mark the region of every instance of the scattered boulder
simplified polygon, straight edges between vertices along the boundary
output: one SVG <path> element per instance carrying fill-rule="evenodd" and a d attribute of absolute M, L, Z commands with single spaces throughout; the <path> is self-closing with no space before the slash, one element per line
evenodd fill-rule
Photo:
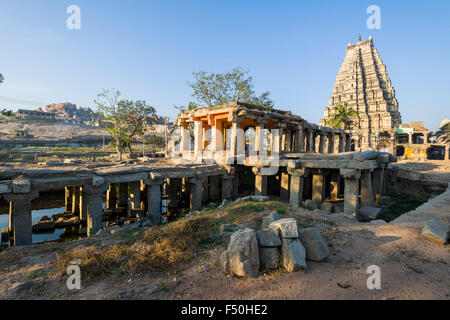
<path fill-rule="evenodd" d="M 276 212 L 275 211 L 264 217 L 263 218 L 262 225 L 262 229 L 268 229 L 271 223 L 273 222 L 281 219 L 280 215 Z"/>
<path fill-rule="evenodd" d="M 361 207 L 359 211 L 359 219 L 362 221 L 368 221 L 375 220 L 377 219 L 379 214 L 381 213 L 382 209 L 380 208 L 369 206 L 363 206 L 365 207 Z"/>
<path fill-rule="evenodd" d="M 278 232 L 279 237 L 283 239 L 297 239 L 299 235 L 298 234 L 298 228 L 296 219 L 292 218 L 285 218 L 287 219 L 282 219 L 272 222 L 269 226 L 270 229 L 275 231 Z"/>
<path fill-rule="evenodd" d="M 280 251 L 278 247 L 259 247 L 259 251 L 260 263 L 262 269 L 275 269 L 280 265 L 281 259 Z"/>
<path fill-rule="evenodd" d="M 236 232 L 231 235 L 230 241 L 228 246 L 228 250 L 223 253 L 220 258 L 220 262 L 224 273 L 245 277 L 257 277 L 259 273 L 259 269 L 260 263 L 258 246 L 255 232 L 251 229 L 247 228 Z"/>
<path fill-rule="evenodd" d="M 73 217 L 68 219 L 66 218 L 59 218 L 55 223 L 55 228 L 64 228 L 68 227 L 75 226 L 79 225 L 81 222 L 79 218 L 80 217 Z"/>
<path fill-rule="evenodd" d="M 268 229 L 266 230 L 260 230 L 256 232 L 256 236 L 258 243 L 259 247 L 278 247 L 282 245 L 282 243 L 280 239 L 276 230 Z"/>
<path fill-rule="evenodd" d="M 259 202 L 266 202 L 270 200 L 271 199 L 267 196 L 251 196 L 250 199 L 251 200 Z"/>
<path fill-rule="evenodd" d="M 321 210 L 326 211 L 331 213 L 332 211 L 333 213 L 333 203 L 329 202 L 323 202 L 320 207 Z"/>
<path fill-rule="evenodd" d="M 282 257 L 283 267 L 289 272 L 294 272 L 306 269 L 307 266 L 305 258 L 306 258 L 306 254 L 305 249 L 301 243 L 298 239 L 283 239 L 282 250 Z"/>
<path fill-rule="evenodd" d="M 320 209 L 318 208 L 322 205 L 316 201 L 310 200 L 312 199 L 308 199 L 306 200 L 305 201 L 305 208 L 307 208 L 309 210 L 314 211 L 316 209 Z"/>
<path fill-rule="evenodd" d="M 315 227 L 311 227 L 313 228 L 308 228 L 300 230 L 299 238 L 301 243 L 305 247 L 306 251 L 306 259 L 309 260 L 318 262 L 322 261 L 329 255 L 329 251 L 328 247 L 326 243 L 321 236 L 320 229 Z"/>
<path fill-rule="evenodd" d="M 444 244 L 448 243 L 450 236 L 450 229 L 449 225 L 439 220 L 431 219 L 426 222 L 426 224 L 422 230 L 421 236 L 425 239 L 439 244 Z"/>

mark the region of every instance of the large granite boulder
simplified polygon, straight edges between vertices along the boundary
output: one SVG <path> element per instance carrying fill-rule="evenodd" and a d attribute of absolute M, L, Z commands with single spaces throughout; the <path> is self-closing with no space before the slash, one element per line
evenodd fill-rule
<path fill-rule="evenodd" d="M 282 245 L 282 243 L 278 235 L 277 231 L 270 229 L 266 229 L 268 230 L 260 230 L 256 232 L 257 242 L 258 240 L 258 245 L 261 247 L 278 247 Z"/>
<path fill-rule="evenodd" d="M 275 269 L 279 266 L 281 261 L 280 257 L 280 251 L 278 247 L 259 247 L 260 264 L 262 269 Z"/>
<path fill-rule="evenodd" d="M 259 273 L 259 269 L 260 263 L 258 246 L 255 232 L 251 229 L 245 229 L 239 230 L 231 235 L 231 236 L 227 251 L 223 252 L 220 258 L 220 262 L 222 266 L 222 271 L 227 274 L 237 275 L 243 277 L 257 277 Z"/>
<path fill-rule="evenodd" d="M 294 272 L 306 269 L 307 266 L 305 258 L 306 258 L 306 254 L 305 249 L 301 243 L 298 239 L 283 239 L 282 252 L 282 260 L 283 266 L 287 272 Z"/>
<path fill-rule="evenodd" d="M 427 220 L 426 224 L 422 230 L 421 236 L 425 239 L 439 244 L 445 244 L 449 242 L 450 234 L 450 229 L 449 225 L 439 220 L 432 219 L 428 221 Z"/>
<path fill-rule="evenodd" d="M 264 217 L 263 218 L 262 225 L 262 229 L 268 229 L 271 223 L 273 222 L 281 219 L 280 215 L 276 212 L 275 211 Z"/>
<path fill-rule="evenodd" d="M 281 219 L 273 222 L 269 225 L 269 229 L 273 230 L 277 232 L 278 232 L 279 237 L 283 239 L 297 239 L 299 235 L 298 236 L 298 231 L 297 220 L 293 218 L 287 218 L 285 219 Z"/>
<path fill-rule="evenodd" d="M 300 230 L 299 239 L 304 247 L 306 251 L 306 259 L 309 260 L 318 262 L 324 260 L 329 254 L 329 250 L 327 245 L 323 239 L 320 232 L 320 228 L 311 227 L 313 228 L 308 228 Z"/>

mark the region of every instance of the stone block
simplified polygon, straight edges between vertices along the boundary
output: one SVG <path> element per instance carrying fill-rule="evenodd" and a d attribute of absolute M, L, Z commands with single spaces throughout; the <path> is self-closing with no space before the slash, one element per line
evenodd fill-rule
<path fill-rule="evenodd" d="M 422 230 L 421 236 L 425 239 L 439 244 L 444 244 L 448 243 L 450 235 L 450 229 L 449 225 L 439 220 L 431 219 L 426 222 L 426 224 Z"/>
<path fill-rule="evenodd" d="M 282 243 L 278 235 L 278 232 L 274 230 L 270 229 L 268 230 L 260 230 L 256 232 L 256 236 L 258 243 L 259 247 L 278 247 L 282 245 Z"/>
<path fill-rule="evenodd" d="M 306 200 L 305 201 L 305 208 L 307 208 L 309 210 L 313 211 L 320 208 L 321 204 L 320 202 L 311 200 L 312 199 L 308 199 Z"/>
<path fill-rule="evenodd" d="M 280 215 L 276 212 L 275 211 L 264 217 L 263 218 L 262 225 L 262 229 L 268 229 L 271 223 L 273 222 L 281 219 Z"/>
<path fill-rule="evenodd" d="M 359 219 L 362 221 L 368 221 L 375 220 L 377 219 L 379 214 L 381 213 L 382 209 L 380 208 L 368 206 L 364 206 L 359 209 Z"/>
<path fill-rule="evenodd" d="M 19 177 L 12 180 L 12 189 L 13 193 L 29 193 L 31 190 L 31 183 L 29 179 L 26 179 L 22 177 Z"/>
<path fill-rule="evenodd" d="M 259 249 L 260 263 L 262 269 L 275 269 L 279 266 L 281 261 L 280 259 L 281 257 L 279 248 L 273 247 L 260 247 Z"/>
<path fill-rule="evenodd" d="M 298 239 L 283 239 L 282 252 L 282 260 L 283 266 L 287 272 L 294 272 L 306 269 L 307 266 L 305 258 L 306 258 L 306 253 L 305 249 L 301 243 Z"/>
<path fill-rule="evenodd" d="M 333 212 L 333 203 L 329 202 L 323 202 L 320 207 L 320 209 L 328 212 Z"/>
<path fill-rule="evenodd" d="M 279 237 L 283 239 L 294 239 L 298 238 L 298 231 L 297 220 L 293 218 L 287 218 L 285 219 L 281 219 L 273 222 L 269 225 L 269 229 L 273 230 L 278 233 Z"/>
<path fill-rule="evenodd" d="M 300 230 L 299 239 L 306 251 L 306 259 L 314 261 L 321 261 L 325 259 L 329 254 L 328 246 L 323 239 L 320 232 L 319 228 L 313 228 L 308 228 Z"/>

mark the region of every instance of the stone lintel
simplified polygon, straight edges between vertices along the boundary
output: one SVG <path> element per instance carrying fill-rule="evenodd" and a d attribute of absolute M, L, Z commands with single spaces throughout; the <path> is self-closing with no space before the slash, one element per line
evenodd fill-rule
<path fill-rule="evenodd" d="M 15 193 L 29 193 L 31 190 L 31 182 L 28 178 L 21 176 L 17 177 L 12 180 L 12 192 Z"/>
<path fill-rule="evenodd" d="M 360 179 L 361 175 L 361 171 L 360 170 L 352 169 L 341 169 L 340 172 L 341 176 L 345 179 Z"/>
<path fill-rule="evenodd" d="M 308 169 L 296 169 L 288 168 L 287 170 L 289 174 L 293 176 L 297 176 L 308 177 L 310 173 L 310 170 Z"/>
<path fill-rule="evenodd" d="M 12 193 L 4 194 L 3 196 L 6 201 L 12 202 L 16 202 L 31 201 L 35 199 L 39 196 L 39 192 L 38 190 L 34 190 L 28 193 L 21 193 L 15 194 L 17 193 Z"/>

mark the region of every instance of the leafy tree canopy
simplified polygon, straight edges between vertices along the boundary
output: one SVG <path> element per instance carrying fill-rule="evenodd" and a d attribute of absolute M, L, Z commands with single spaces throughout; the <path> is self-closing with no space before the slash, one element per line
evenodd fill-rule
<path fill-rule="evenodd" d="M 194 90 L 192 96 L 198 101 L 195 103 L 191 103 L 190 106 L 205 107 L 210 107 L 230 103 L 235 101 L 249 103 L 261 106 L 271 110 L 274 106 L 274 102 L 270 98 L 270 92 L 265 92 L 258 96 L 255 93 L 254 89 L 253 78 L 247 74 L 250 72 L 235 67 L 231 72 L 221 73 L 208 73 L 204 71 L 195 72 L 193 73 L 195 80 L 188 85 Z"/>
<path fill-rule="evenodd" d="M 143 135 L 147 125 L 153 123 L 156 115 L 156 111 L 153 107 L 149 105 L 143 100 L 134 101 L 120 98 L 121 94 L 116 90 L 103 90 L 94 101 L 97 106 L 98 120 L 106 129 L 113 139 L 112 143 L 116 150 L 120 160 L 124 152 L 127 151 L 131 153 L 131 144 L 134 136 Z"/>
<path fill-rule="evenodd" d="M 340 104 L 336 105 L 335 108 L 335 116 L 327 121 L 327 125 L 331 126 L 332 127 L 339 128 L 347 130 L 350 130 L 354 121 L 351 119 L 357 116 L 357 112 L 355 110 L 349 109 L 347 103 L 344 103 L 344 105 Z"/>

